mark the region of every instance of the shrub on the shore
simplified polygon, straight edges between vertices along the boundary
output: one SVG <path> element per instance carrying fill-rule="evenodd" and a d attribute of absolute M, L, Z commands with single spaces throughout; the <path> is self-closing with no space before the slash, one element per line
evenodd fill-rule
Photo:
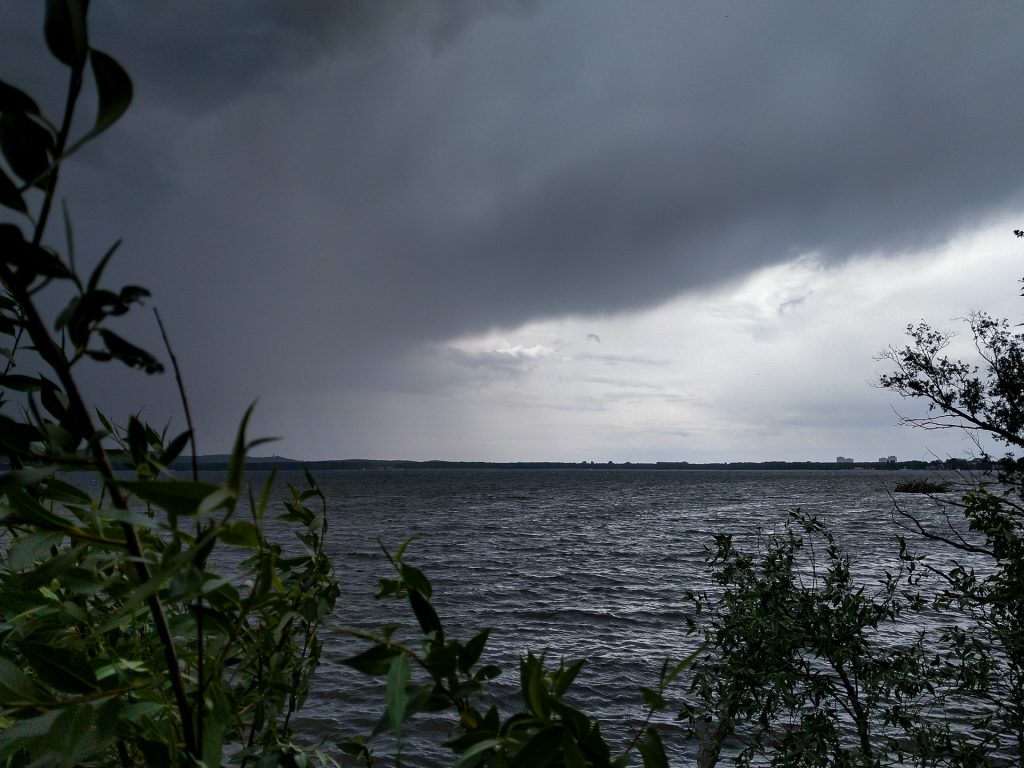
<path fill-rule="evenodd" d="M 952 484 L 947 481 L 935 481 L 924 478 L 914 478 L 895 485 L 893 490 L 897 493 L 918 493 L 922 494 L 945 493 L 951 490 Z"/>
<path fill-rule="evenodd" d="M 166 468 L 189 446 L 192 431 L 170 436 L 129 415 L 122 423 L 92 411 L 78 383 L 78 367 L 86 359 L 160 372 L 158 359 L 112 330 L 110 320 L 134 309 L 150 295 L 140 286 L 108 287 L 103 274 L 117 243 L 97 260 L 73 251 L 70 217 L 64 208 L 64 254 L 48 238 L 60 171 L 68 156 L 115 124 L 132 100 L 131 79 L 115 60 L 89 44 L 85 0 L 55 0 L 46 4 L 45 39 L 54 58 L 67 69 L 66 111 L 56 121 L 47 118 L 30 95 L 0 81 L 0 144 L 7 167 L 0 166 L 0 201 L 17 219 L 0 225 L 0 332 L 6 339 L 0 375 L 0 449 L 10 468 L 0 478 L 0 766 L 220 765 L 229 753 L 243 765 L 301 765 L 307 752 L 292 742 L 290 719 L 303 702 L 320 656 L 319 628 L 339 593 L 324 549 L 325 500 L 310 475 L 307 488 L 292 488 L 283 515 L 299 540 L 292 546 L 267 536 L 269 485 L 255 495 L 246 486 L 242 468 L 249 448 L 243 417 L 225 483 L 176 479 Z M 95 86 L 96 120 L 81 136 L 71 134 L 75 109 L 88 82 Z M 221 572 L 213 564 L 225 546 L 240 554 L 240 565 Z M 43 310 L 61 296 L 71 298 L 52 318 Z"/>
<path fill-rule="evenodd" d="M 1024 448 L 1024 336 L 1006 322 L 975 312 L 968 323 L 981 363 L 951 360 L 943 353 L 951 336 L 923 323 L 907 328 L 912 343 L 902 348 L 888 347 L 880 357 L 895 368 L 880 378 L 881 387 L 927 402 L 928 416 L 904 419 L 906 424 L 927 429 L 962 429 L 975 436 L 983 434 L 1007 450 L 1003 457 L 982 456 L 983 464 L 997 467 L 993 474 L 960 484 L 960 496 L 935 500 L 946 508 L 935 524 L 915 516 L 896 501 L 894 519 L 904 533 L 927 539 L 935 554 L 928 558 L 913 553 L 904 535 L 899 536 L 899 554 L 881 582 L 852 578 L 851 563 L 827 530 L 815 518 L 798 515 L 784 533 L 763 538 L 754 551 L 737 551 L 729 536 L 719 536 L 707 559 L 719 592 L 694 596 L 700 614 L 691 628 L 707 641 L 708 652 L 689 681 L 691 698 L 685 711 L 710 718 L 707 765 L 727 746 L 739 763 L 787 766 L 878 766 L 898 763 L 921 766 L 1024 765 L 1024 461 L 1014 454 Z M 895 487 L 898 492 L 940 494 L 952 490 L 952 484 L 921 478 Z"/>

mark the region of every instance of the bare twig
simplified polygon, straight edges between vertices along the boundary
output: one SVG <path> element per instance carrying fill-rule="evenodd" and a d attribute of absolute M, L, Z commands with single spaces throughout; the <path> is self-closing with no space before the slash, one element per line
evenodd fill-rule
<path fill-rule="evenodd" d="M 169 356 L 179 393 L 188 430 L 189 430 L 191 450 L 191 468 L 193 481 L 198 481 L 197 447 L 196 438 L 196 433 L 192 419 L 188 399 L 177 359 L 171 347 L 168 336 L 158 310 L 155 306 L 153 310 L 160 331 L 163 342 Z"/>

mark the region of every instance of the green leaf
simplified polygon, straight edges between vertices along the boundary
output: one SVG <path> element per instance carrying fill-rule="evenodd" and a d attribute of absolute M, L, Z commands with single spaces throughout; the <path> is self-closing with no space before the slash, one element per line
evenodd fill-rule
<path fill-rule="evenodd" d="M 99 282 L 106 267 L 113 256 L 123 241 L 119 239 L 111 245 L 97 264 L 90 276 L 85 293 L 90 294 L 94 293 L 98 288 Z"/>
<path fill-rule="evenodd" d="M 220 491 L 221 487 L 207 482 L 169 480 L 167 481 L 123 481 L 118 484 L 141 499 L 167 511 L 170 515 L 183 516 L 195 514 L 203 500 L 214 493 Z"/>
<path fill-rule="evenodd" d="M 68 420 L 69 401 L 65 392 L 57 385 L 44 376 L 39 376 L 40 391 L 40 402 L 47 411 L 59 424 L 70 426 L 80 432 L 78 420 Z"/>
<path fill-rule="evenodd" d="M 594 764 L 585 759 L 579 744 L 572 734 L 565 732 L 562 742 L 562 759 L 564 768 L 587 768 L 587 766 Z"/>
<path fill-rule="evenodd" d="M 503 740 L 499 738 L 487 738 L 477 742 L 463 752 L 458 761 L 454 764 L 454 768 L 461 768 L 472 763 L 477 756 L 502 744 Z"/>
<path fill-rule="evenodd" d="M 96 669 L 95 673 L 97 680 L 102 680 L 115 675 L 121 672 L 143 673 L 148 671 L 144 662 L 137 660 L 116 659 L 111 663 L 103 666 Z"/>
<path fill-rule="evenodd" d="M 30 96 L 14 86 L 0 80 L 0 113 L 5 112 L 13 112 L 33 114 L 38 115 L 39 111 L 38 105 Z"/>
<path fill-rule="evenodd" d="M 593 720 L 583 713 L 576 709 L 557 701 L 552 701 L 552 710 L 562 721 L 566 725 L 573 736 L 580 739 L 584 738 L 590 734 L 595 724 Z"/>
<path fill-rule="evenodd" d="M 133 88 L 131 80 L 127 73 L 118 62 L 108 55 L 95 49 L 90 49 L 89 58 L 97 88 L 97 117 L 93 127 L 86 136 L 86 140 L 103 132 L 116 122 L 125 112 L 130 104 L 133 96 Z"/>
<path fill-rule="evenodd" d="M 148 442 L 146 438 L 146 431 L 144 426 L 140 420 L 135 416 L 131 416 L 129 420 L 126 436 L 126 440 L 134 465 L 140 465 L 145 463 L 148 452 Z"/>
<path fill-rule="evenodd" d="M 15 337 L 17 334 L 18 327 L 22 327 L 22 321 L 18 318 L 11 316 L 0 314 L 0 334 Z M 8 347 L 0 348 L 0 356 L 9 361 L 13 361 L 13 351 Z"/>
<path fill-rule="evenodd" d="M 42 466 L 11 471 L 0 475 L 0 493 L 7 493 L 13 489 L 29 487 L 53 475 L 56 471 L 56 467 L 48 466 Z"/>
<path fill-rule="evenodd" d="M 549 713 L 547 705 L 549 701 L 549 695 L 543 684 L 543 657 L 538 658 L 528 651 L 527 657 L 520 660 L 520 679 L 522 696 L 532 714 L 539 719 L 543 720 L 547 719 Z"/>
<path fill-rule="evenodd" d="M 401 653 L 398 649 L 384 645 L 378 644 L 354 656 L 342 660 L 342 663 L 370 676 L 380 676 L 389 672 L 392 659 Z"/>
<path fill-rule="evenodd" d="M 443 630 L 441 622 L 436 612 L 430 602 L 417 591 L 413 590 L 409 590 L 408 595 L 411 606 L 424 634 L 436 633 L 436 638 L 438 642 L 443 642 Z"/>
<path fill-rule="evenodd" d="M 259 532 L 253 524 L 245 521 L 234 521 L 221 528 L 218 534 L 218 538 L 226 544 L 236 546 L 240 546 L 255 549 L 259 547 L 260 543 L 260 537 Z"/>
<path fill-rule="evenodd" d="M 206 698 L 209 703 L 204 719 L 204 743 L 201 745 L 204 763 L 208 766 L 217 766 L 223 764 L 222 757 L 224 734 L 231 717 L 230 707 L 224 695 L 223 689 L 218 685 L 212 685 L 207 691 Z"/>
<path fill-rule="evenodd" d="M 267 477 L 262 490 L 258 503 L 252 505 L 252 511 L 253 517 L 256 522 L 257 527 L 261 527 L 265 516 L 266 509 L 269 503 L 274 484 L 277 474 L 277 470 L 272 470 Z"/>
<path fill-rule="evenodd" d="M 459 662 L 463 670 L 468 671 L 479 659 L 485 647 L 489 635 L 490 629 L 486 628 L 473 637 L 466 645 L 460 654 Z"/>
<path fill-rule="evenodd" d="M 400 585 L 399 580 L 382 577 L 378 581 L 379 586 L 373 596 L 378 599 L 385 597 L 396 596 L 400 593 Z"/>
<path fill-rule="evenodd" d="M 58 60 L 75 70 L 81 70 L 84 66 L 88 48 L 86 21 L 87 0 L 47 0 L 44 28 L 46 42 L 50 51 Z"/>
<path fill-rule="evenodd" d="M 46 739 L 47 750 L 60 755 L 64 766 L 76 766 L 104 748 L 96 728 L 96 714 L 90 705 L 74 705 L 63 708 Z M 111 714 L 109 707 L 105 707 L 108 718 Z"/>
<path fill-rule="evenodd" d="M 231 508 L 232 504 L 236 497 L 235 493 L 231 489 L 222 486 L 215 492 L 206 497 L 197 508 L 196 514 L 203 518 L 215 510 L 222 508 Z"/>
<path fill-rule="evenodd" d="M 706 644 L 702 643 L 693 651 L 677 663 L 669 671 L 668 666 L 668 660 L 666 659 L 661 677 L 662 681 L 662 685 L 666 687 L 674 681 L 682 671 L 690 667 L 698 656 L 705 650 Z"/>
<path fill-rule="evenodd" d="M 496 665 L 490 664 L 491 665 L 486 665 L 479 669 L 474 677 L 478 680 L 488 680 L 496 678 L 502 674 L 501 668 Z"/>
<path fill-rule="evenodd" d="M 129 510 L 121 510 L 110 507 L 102 509 L 102 515 L 96 514 L 93 519 L 105 523 L 127 523 L 141 529 L 158 529 L 165 526 L 162 522 L 142 513 Z"/>
<path fill-rule="evenodd" d="M 229 460 L 229 470 L 226 485 L 237 493 L 240 492 L 246 453 L 245 431 L 256 403 L 249 405 L 244 414 L 237 430 L 236 437 Z"/>
<path fill-rule="evenodd" d="M 543 768 L 559 758 L 564 729 L 561 725 L 555 725 L 538 731 L 519 751 L 510 764 L 510 768 Z"/>
<path fill-rule="evenodd" d="M 418 591 L 424 597 L 428 599 L 432 596 L 432 586 L 429 580 L 421 570 L 405 563 L 400 563 L 400 570 L 401 577 L 407 588 Z"/>
<path fill-rule="evenodd" d="M 46 530 L 54 530 L 61 531 L 72 527 L 72 523 L 63 517 L 47 509 L 20 487 L 7 487 L 6 492 L 10 505 L 5 511 L 4 519 L 9 522 L 18 521 L 33 525 Z M 8 473 L 0 478 L 1 482 L 16 473 Z M 32 472 L 32 470 L 20 470 L 19 473 Z"/>
<path fill-rule="evenodd" d="M 137 724 L 141 724 L 145 719 L 154 718 L 160 713 L 167 709 L 167 705 L 161 703 L 150 701 L 143 701 L 127 705 L 121 711 L 121 718 L 129 722 Z"/>
<path fill-rule="evenodd" d="M 25 182 L 41 188 L 45 187 L 45 180 L 50 163 L 51 154 L 54 148 L 54 137 L 48 129 L 28 116 L 18 113 L 3 113 L 0 117 L 0 147 L 12 171 Z"/>
<path fill-rule="evenodd" d="M 442 695 L 442 704 L 440 708 L 434 706 L 438 697 L 438 692 L 433 683 L 426 683 L 419 686 L 407 688 L 406 719 L 415 714 L 425 711 L 431 711 L 447 709 L 451 705 L 451 701 Z"/>
<path fill-rule="evenodd" d="M 668 707 L 668 702 L 661 693 L 648 687 L 640 686 L 640 690 L 645 704 L 649 709 L 660 710 Z"/>
<path fill-rule="evenodd" d="M 22 214 L 27 214 L 28 210 L 24 200 L 16 185 L 2 168 L 0 168 L 0 205 L 10 208 Z"/>
<path fill-rule="evenodd" d="M 180 554 L 175 557 L 168 557 L 165 552 L 165 561 L 161 563 L 159 569 L 151 572 L 149 580 L 143 584 L 135 587 L 125 596 L 119 608 L 108 616 L 107 620 L 95 629 L 97 634 L 102 635 L 114 628 L 122 626 L 132 617 L 142 610 L 141 606 L 151 595 L 155 594 L 176 576 L 188 571 L 188 553 Z"/>
<path fill-rule="evenodd" d="M 220 633 L 226 637 L 231 637 L 236 631 L 233 615 L 229 615 L 209 608 L 204 607 L 201 612 L 193 608 L 193 615 L 201 614 L 205 633 Z M 227 601 L 217 600 L 218 596 L 214 595 L 212 599 L 219 602 L 228 604 L 232 610 L 235 605 Z"/>
<path fill-rule="evenodd" d="M 74 650 L 67 648 L 56 649 L 35 643 L 22 643 L 19 648 L 29 664 L 43 682 L 59 690 L 71 693 L 87 693 L 97 689 L 95 677 L 86 658 Z"/>
<path fill-rule="evenodd" d="M 11 753 L 24 745 L 26 740 L 48 735 L 61 710 L 54 709 L 36 717 L 19 721 L 0 732 L 0 756 Z"/>
<path fill-rule="evenodd" d="M 6 560 L 6 566 L 12 573 L 29 567 L 42 558 L 49 555 L 51 547 L 59 544 L 65 538 L 63 533 L 47 531 L 34 531 L 18 537 L 9 547 Z"/>
<path fill-rule="evenodd" d="M 391 728 L 398 735 L 406 716 L 407 694 L 406 688 L 410 675 L 409 658 L 403 653 L 395 657 L 390 665 L 386 689 L 387 712 Z"/>
<path fill-rule="evenodd" d="M 564 695 L 578 675 L 580 671 L 586 662 L 586 659 L 580 659 L 573 663 L 570 667 L 560 669 L 556 676 L 553 688 L 553 694 L 557 699 Z"/>
<path fill-rule="evenodd" d="M 38 391 L 41 386 L 39 378 L 35 376 L 30 376 L 19 374 L 8 374 L 4 375 L 0 375 L 0 387 L 7 389 L 24 392 L 31 392 Z"/>
<path fill-rule="evenodd" d="M 150 374 L 159 373 L 164 370 L 163 365 L 150 353 L 132 344 L 110 330 L 102 328 L 98 330 L 110 355 L 131 367 L 137 367 Z"/>
<path fill-rule="evenodd" d="M 25 240 L 21 231 L 17 226 L 9 224 L 0 224 L 0 258 L 18 270 L 18 275 L 24 283 L 30 282 L 33 277 L 39 275 L 57 277 L 66 277 L 70 274 L 66 266 L 55 253 L 40 246 L 33 245 Z M 4 120 L 0 116 L 0 123 Z"/>
<path fill-rule="evenodd" d="M 40 484 L 38 491 L 40 499 L 72 504 L 89 504 L 93 501 L 90 496 L 78 487 L 54 477 L 50 477 Z"/>
<path fill-rule="evenodd" d="M 384 551 L 390 562 L 393 564 L 401 562 L 406 550 L 419 536 L 417 533 L 402 542 L 395 554 L 393 559 L 386 549 Z M 383 545 L 378 541 L 382 549 L 384 549 Z"/>
<path fill-rule="evenodd" d="M 167 466 L 171 464 L 181 453 L 191 438 L 191 431 L 185 431 L 172 440 L 170 444 L 165 447 L 158 460 L 160 464 Z"/>
<path fill-rule="evenodd" d="M 64 571 L 60 578 L 60 583 L 67 593 L 73 595 L 90 595 L 98 593 L 106 586 L 104 581 L 95 571 L 85 568 L 70 567 Z"/>
<path fill-rule="evenodd" d="M 595 720 L 592 727 L 581 742 L 594 763 L 603 765 L 611 762 L 609 746 L 602 736 L 600 730 L 600 724 Z M 629 753 L 623 755 L 612 764 L 613 768 L 617 768 L 625 765 L 629 758 Z"/>
<path fill-rule="evenodd" d="M 372 764 L 371 752 L 362 738 L 357 736 L 349 740 L 336 742 L 336 746 L 345 754 L 355 757 L 362 760 L 368 765 Z"/>
<path fill-rule="evenodd" d="M 643 739 L 636 745 L 642 757 L 644 768 L 669 768 L 669 762 L 660 736 L 654 728 L 649 726 L 646 730 Z"/>
<path fill-rule="evenodd" d="M 9 454 L 20 454 L 28 452 L 31 443 L 39 441 L 43 438 L 38 430 L 30 424 L 16 421 L 0 414 L 0 448 Z"/>
<path fill-rule="evenodd" d="M 27 703 L 39 701 L 39 692 L 34 684 L 21 668 L 7 658 L 0 657 L 0 699 L 6 703 L 23 702 Z"/>

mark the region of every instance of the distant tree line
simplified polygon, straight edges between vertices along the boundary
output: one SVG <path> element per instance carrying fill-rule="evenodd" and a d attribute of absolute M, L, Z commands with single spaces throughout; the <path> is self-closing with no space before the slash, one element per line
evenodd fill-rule
<path fill-rule="evenodd" d="M 740 470 L 811 470 L 890 469 L 931 470 L 986 470 L 995 468 L 995 464 L 990 458 L 953 458 L 925 462 L 917 460 L 881 464 L 877 462 L 852 462 L 846 463 L 799 461 L 723 462 L 698 463 L 694 462 L 624 462 L 616 463 L 447 461 L 435 460 L 424 461 L 356 459 L 310 461 L 305 462 L 288 459 L 262 458 L 247 461 L 246 466 L 251 470 L 297 471 L 303 467 L 317 471 L 350 470 L 400 470 L 463 469 L 501 470 L 621 471 Z M 208 458 L 198 457 L 198 466 L 207 471 L 226 471 L 230 462 L 221 457 Z M 179 458 L 169 466 L 176 470 L 188 470 L 191 465 L 191 460 Z"/>

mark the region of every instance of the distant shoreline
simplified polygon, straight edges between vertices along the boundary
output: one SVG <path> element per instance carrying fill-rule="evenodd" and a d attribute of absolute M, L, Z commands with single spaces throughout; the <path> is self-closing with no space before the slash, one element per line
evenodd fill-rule
<path fill-rule="evenodd" d="M 582 471 L 605 470 L 629 471 L 730 470 L 885 470 L 944 470 L 991 469 L 992 464 L 976 460 L 957 459 L 887 463 L 867 461 L 860 462 L 764 461 L 694 463 L 688 462 L 601 462 L 499 462 L 430 460 L 426 461 L 359 459 L 302 461 L 280 457 L 253 457 L 246 460 L 246 467 L 251 470 L 298 470 L 305 467 L 312 471 L 321 470 L 354 470 L 459 469 L 527 470 L 571 470 Z M 227 470 L 228 456 L 198 456 L 197 461 L 200 468 L 210 471 Z M 176 471 L 190 467 L 190 460 L 180 458 L 171 465 Z"/>

